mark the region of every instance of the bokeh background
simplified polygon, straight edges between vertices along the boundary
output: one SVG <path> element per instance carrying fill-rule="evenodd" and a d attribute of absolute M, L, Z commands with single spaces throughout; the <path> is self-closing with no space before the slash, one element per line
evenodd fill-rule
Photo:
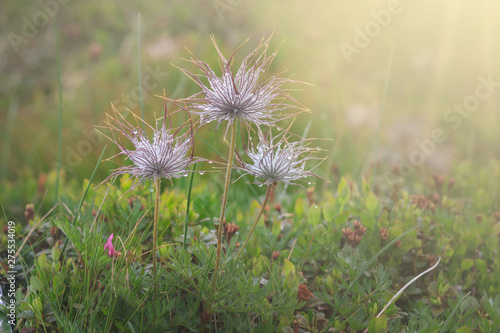
<path fill-rule="evenodd" d="M 397 175 L 401 187 L 426 186 L 421 180 L 435 172 L 450 176 L 457 165 L 469 164 L 472 171 L 499 159 L 500 97 L 500 37 L 499 3 L 491 0 L 351 1 L 172 0 L 147 2 L 106 0 L 43 0 L 2 3 L 0 13 L 0 127 L 0 199 L 9 217 L 21 217 L 26 203 L 39 202 L 52 196 L 45 184 L 55 177 L 58 146 L 59 102 L 57 35 L 59 42 L 62 92 L 63 128 L 61 167 L 65 184 L 81 184 L 84 178 L 89 178 L 107 140 L 95 133 L 95 126 L 101 124 L 112 103 L 120 110 L 129 109 L 140 115 L 139 81 L 142 82 L 144 111 L 148 120 L 163 112 L 163 100 L 155 96 L 165 93 L 174 98 L 187 97 L 198 90 L 174 65 L 191 67 L 181 59 L 190 57 L 187 49 L 199 58 L 217 67 L 217 57 L 210 38 L 214 36 L 224 53 L 229 56 L 244 40 L 249 39 L 237 56 L 237 63 L 265 37 L 273 34 L 271 49 L 280 49 L 270 72 L 283 72 L 312 85 L 294 85 L 293 96 L 312 111 L 299 116 L 293 130 L 311 137 L 332 139 L 319 142 L 329 156 L 318 171 L 330 184 L 320 182 L 323 189 L 335 188 L 341 174 L 357 181 L 362 176 L 374 180 L 380 189 L 389 181 L 386 175 Z M 225 151 L 220 132 L 212 128 L 201 134 L 207 142 L 197 141 L 197 151 L 209 158 L 219 158 L 207 143 Z M 417 142 L 429 142 L 435 129 L 441 129 L 446 139 L 429 146 L 423 155 Z M 466 117 L 452 111 L 454 107 L 475 99 L 480 102 Z M 116 165 L 106 161 L 99 166 L 96 178 L 102 181 Z M 486 98 L 477 99 L 477 90 L 484 80 L 494 82 L 479 91 L 489 93 Z M 412 153 L 421 158 L 418 163 L 409 162 Z M 113 155 L 114 147 L 108 147 L 106 157 Z M 139 55 L 141 75 L 138 71 Z"/>

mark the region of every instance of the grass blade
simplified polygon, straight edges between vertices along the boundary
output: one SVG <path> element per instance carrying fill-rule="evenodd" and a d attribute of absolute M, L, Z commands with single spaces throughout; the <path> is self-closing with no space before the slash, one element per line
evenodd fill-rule
<path fill-rule="evenodd" d="M 102 158 L 106 150 L 107 146 L 108 145 L 106 145 L 103 150 L 95 167 L 91 176 L 89 180 L 89 182 L 83 195 L 77 210 L 74 216 L 72 223 L 74 224 L 76 221 L 78 217 L 79 213 L 87 194 L 91 184 L 99 165 L 100 165 Z M 64 254 L 65 256 L 65 251 L 69 238 L 66 238 L 63 248 L 61 252 L 61 259 Z"/>
<path fill-rule="evenodd" d="M 145 120 L 144 115 L 143 98 L 143 94 L 141 78 L 142 77 L 141 72 L 141 19 L 141 15 L 142 14 L 138 13 L 137 26 L 137 56 L 138 66 L 138 83 L 140 100 L 141 116 L 142 120 Z M 143 130 L 146 131 L 145 123 L 143 121 L 142 126 L 143 124 Z"/>
<path fill-rule="evenodd" d="M 461 304 L 468 296 L 471 292 L 470 291 L 465 295 L 463 296 L 454 308 L 453 310 L 445 322 L 443 326 L 440 331 L 440 333 L 444 333 L 450 321 L 454 316 L 455 313 L 458 309 Z"/>
<path fill-rule="evenodd" d="M 59 197 L 59 189 L 60 175 L 62 148 L 62 136 L 63 122 L 62 105 L 63 101 L 62 96 L 61 61 L 60 46 L 58 33 L 57 28 L 57 22 L 58 21 L 54 20 L 54 26 L 56 42 L 57 56 L 57 71 L 58 75 L 59 95 L 59 104 L 58 108 L 59 112 L 58 111 L 59 116 L 58 133 L 58 141 L 57 164 L 57 172 L 55 194 L 55 200 L 58 201 Z"/>

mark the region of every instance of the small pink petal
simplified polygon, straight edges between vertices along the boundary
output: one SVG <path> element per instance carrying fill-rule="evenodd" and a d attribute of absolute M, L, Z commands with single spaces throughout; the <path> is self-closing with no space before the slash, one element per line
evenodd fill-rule
<path fill-rule="evenodd" d="M 113 237 L 114 237 L 113 232 L 109 237 L 104 247 L 104 250 L 108 249 L 108 256 L 111 257 L 115 255 L 116 253 L 116 252 L 112 243 Z"/>

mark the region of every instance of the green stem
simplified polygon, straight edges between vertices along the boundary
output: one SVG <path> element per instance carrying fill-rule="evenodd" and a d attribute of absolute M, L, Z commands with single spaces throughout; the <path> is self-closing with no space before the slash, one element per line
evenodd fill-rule
<path fill-rule="evenodd" d="M 212 295 L 215 291 L 216 281 L 217 280 L 221 257 L 222 239 L 223 222 L 224 222 L 227 201 L 233 161 L 235 149 L 236 135 L 236 124 L 234 121 L 231 127 L 231 135 L 230 150 L 228 159 L 227 166 L 225 181 L 225 185 L 222 203 L 221 212 L 217 234 L 217 246 L 215 267 L 214 274 L 211 285 L 212 287 Z"/>
<path fill-rule="evenodd" d="M 57 160 L 57 175 L 56 179 L 55 200 L 56 202 L 59 201 L 59 193 L 60 173 L 62 150 L 62 141 L 63 119 L 63 108 L 62 83 L 61 76 L 62 78 L 61 69 L 61 56 L 59 40 L 59 35 L 57 29 L 55 34 L 56 38 L 57 58 L 58 85 L 59 87 L 59 103 L 58 107 L 59 111 L 58 141 Z M 56 20 L 54 20 L 54 24 L 55 30 L 57 26 Z"/>
<path fill-rule="evenodd" d="M 183 249 L 186 250 L 187 244 L 187 236 L 189 220 L 190 206 L 192 187 L 193 183 L 194 173 L 196 166 L 194 163 L 193 167 L 189 187 L 187 201 L 186 216 L 185 221 L 184 232 Z"/>
<path fill-rule="evenodd" d="M 158 226 L 159 209 L 160 193 L 160 178 L 156 179 L 155 180 L 156 197 L 155 202 L 154 222 L 153 241 L 153 277 L 156 281 L 157 271 L 157 248 Z M 158 285 L 155 280 L 154 287 L 154 299 L 157 299 L 158 295 Z"/>
<path fill-rule="evenodd" d="M 243 251 L 250 239 L 260 219 L 263 214 L 269 198 L 272 191 L 272 188 L 276 185 L 274 184 L 270 184 L 272 185 L 268 185 L 266 193 L 265 198 L 260 211 L 243 245 L 238 253 L 236 257 L 237 258 L 241 255 Z"/>

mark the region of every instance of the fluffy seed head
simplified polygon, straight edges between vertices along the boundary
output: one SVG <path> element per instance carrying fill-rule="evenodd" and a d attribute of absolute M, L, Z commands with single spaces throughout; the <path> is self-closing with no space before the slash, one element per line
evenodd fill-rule
<path fill-rule="evenodd" d="M 193 142 L 192 131 L 187 131 L 180 135 L 178 135 L 181 128 L 175 130 L 170 127 L 167 128 L 166 121 L 158 128 L 153 128 L 134 115 L 135 119 L 147 125 L 152 132 L 152 141 L 148 136 L 146 132 L 138 126 L 133 126 L 120 114 L 113 107 L 115 118 L 109 115 L 106 123 L 112 134 L 112 138 L 107 137 L 120 148 L 120 153 L 114 156 L 124 155 L 134 164 L 116 168 L 108 178 L 127 173 L 137 178 L 133 188 L 140 183 L 148 179 L 155 179 L 166 178 L 170 180 L 187 175 L 190 165 L 198 161 L 192 154 Z M 115 133 L 122 135 L 132 143 L 134 149 L 127 149 L 115 135 Z"/>
<path fill-rule="evenodd" d="M 308 141 L 303 139 L 293 142 L 289 142 L 290 137 L 286 136 L 286 131 L 274 138 L 272 136 L 270 128 L 268 135 L 264 135 L 259 127 L 258 131 L 259 141 L 255 147 L 250 140 L 250 146 L 245 150 L 252 163 L 245 163 L 241 157 L 237 156 L 240 170 L 259 179 L 259 185 L 270 185 L 278 182 L 282 182 L 286 184 L 301 185 L 296 182 L 306 177 L 312 176 L 319 177 L 310 170 L 305 169 L 306 161 L 323 159 L 311 156 L 321 149 L 308 147 Z M 313 169 L 320 164 L 318 163 Z"/>
<path fill-rule="evenodd" d="M 234 76 L 232 65 L 234 56 L 238 49 L 226 61 L 213 38 L 214 45 L 218 53 L 221 67 L 221 77 L 217 76 L 208 64 L 193 57 L 189 62 L 195 65 L 202 71 L 203 75 L 198 75 L 181 68 L 183 72 L 199 85 L 203 91 L 185 100 L 194 112 L 200 115 L 201 124 L 209 123 L 215 121 L 219 124 L 224 120 L 228 120 L 228 126 L 237 120 L 247 124 L 270 125 L 284 118 L 281 111 L 294 105 L 283 103 L 285 99 L 293 101 L 282 87 L 285 82 L 293 82 L 290 80 L 273 76 L 268 79 L 264 78 L 277 52 L 267 56 L 269 39 L 261 42 L 256 49 L 249 54 L 242 62 L 238 70 Z M 208 86 L 199 78 L 204 76 L 208 82 Z"/>

